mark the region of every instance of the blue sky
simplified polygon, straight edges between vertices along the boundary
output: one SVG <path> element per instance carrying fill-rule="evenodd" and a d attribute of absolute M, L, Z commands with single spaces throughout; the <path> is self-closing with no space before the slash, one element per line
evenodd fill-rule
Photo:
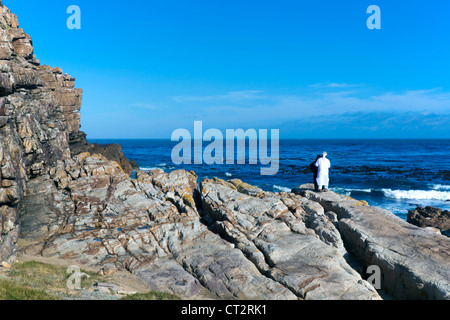
<path fill-rule="evenodd" d="M 234 0 L 220 1 L 202 0 L 145 1 L 85 0 L 3 0 L 4 4 L 19 16 L 20 25 L 32 37 L 36 54 L 41 63 L 59 67 L 77 79 L 76 86 L 84 90 L 82 109 L 82 129 L 92 138 L 169 138 L 174 129 L 185 128 L 192 131 L 194 120 L 203 120 L 203 128 L 231 128 L 280 129 L 281 138 L 450 138 L 450 39 L 450 1 L 394 1 L 376 0 L 320 1 L 280 0 L 274 1 Z M 69 30 L 66 26 L 68 5 L 78 5 L 81 9 L 81 30 Z M 381 8 L 381 30 L 369 30 L 366 26 L 368 7 L 374 4 Z"/>

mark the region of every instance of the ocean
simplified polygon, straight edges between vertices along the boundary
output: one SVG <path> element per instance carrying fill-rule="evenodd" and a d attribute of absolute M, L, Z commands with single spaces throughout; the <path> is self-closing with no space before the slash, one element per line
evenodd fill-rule
<path fill-rule="evenodd" d="M 261 164 L 229 165 L 225 164 L 221 165 L 175 165 L 171 159 L 171 153 L 174 146 L 179 143 L 168 140 L 111 140 L 89 139 L 89 142 L 102 144 L 115 143 L 121 144 L 124 155 L 138 164 L 142 170 L 162 169 L 167 172 L 179 169 L 192 170 L 198 175 L 199 179 L 217 177 L 225 180 L 236 178 L 270 192 L 289 191 L 298 185 L 314 182 L 308 165 L 325 150 L 332 165 L 330 172 L 330 190 L 361 200 L 365 200 L 371 205 L 389 210 L 406 221 L 407 211 L 419 206 L 431 206 L 450 211 L 450 140 L 279 140 L 279 154 L 280 160 L 278 174 L 271 176 L 262 176 L 260 172 Z M 209 144 L 204 142 L 203 147 Z"/>

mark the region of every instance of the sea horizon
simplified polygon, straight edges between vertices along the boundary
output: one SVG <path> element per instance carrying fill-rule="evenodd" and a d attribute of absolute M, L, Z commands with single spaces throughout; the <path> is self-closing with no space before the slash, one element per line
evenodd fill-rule
<path fill-rule="evenodd" d="M 392 141 L 390 140 L 396 141 L 396 140 L 400 141 L 419 140 L 446 140 L 450 141 L 450 138 L 281 138 L 278 140 L 298 140 L 302 141 L 302 140 L 306 141 L 311 140 L 317 141 L 340 140 L 387 140 Z M 111 141 L 115 140 L 119 141 L 126 140 L 154 140 L 173 141 L 169 138 L 93 138 L 87 137 L 87 140 L 94 142 L 100 140 L 111 140 Z M 190 140 L 195 140 L 194 138 Z"/>
<path fill-rule="evenodd" d="M 191 170 L 197 174 L 199 179 L 217 177 L 225 180 L 237 179 L 271 192 L 289 191 L 300 185 L 313 182 L 312 174 L 309 169 L 309 165 L 319 153 L 327 151 L 332 164 L 330 172 L 330 190 L 361 200 L 365 200 L 371 205 L 383 208 L 406 220 L 407 212 L 419 206 L 431 206 L 450 211 L 450 163 L 441 160 L 449 154 L 450 146 L 450 139 L 339 139 L 279 139 L 279 172 L 272 176 L 260 176 L 259 165 L 249 165 L 247 160 L 244 165 L 217 164 L 213 165 L 197 164 L 186 164 L 176 165 L 172 162 L 171 155 L 172 148 L 180 142 L 167 139 L 89 139 L 90 142 L 99 144 L 118 143 L 122 146 L 122 151 L 127 158 L 136 162 L 142 171 L 161 169 L 168 172 L 180 169 Z M 204 142 L 202 146 L 204 148 L 211 142 Z M 249 152 L 245 153 L 248 161 Z"/>

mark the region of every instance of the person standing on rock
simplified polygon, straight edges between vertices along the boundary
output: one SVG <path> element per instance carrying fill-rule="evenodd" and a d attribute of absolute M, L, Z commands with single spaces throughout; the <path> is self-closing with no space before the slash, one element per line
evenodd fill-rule
<path fill-rule="evenodd" d="M 323 156 L 321 155 L 317 155 L 316 159 L 309 165 L 310 170 L 313 172 L 314 176 L 313 180 L 314 182 L 314 187 L 315 191 L 319 191 L 318 184 L 317 186 L 318 169 L 315 164 L 316 164 L 317 160 Z"/>
<path fill-rule="evenodd" d="M 324 191 L 326 192 L 328 191 L 329 181 L 329 170 L 331 166 L 330 160 L 326 158 L 327 156 L 327 152 L 323 152 L 323 155 L 316 161 L 315 165 L 318 169 L 317 175 L 317 179 L 316 179 L 319 193 L 320 192 Z"/>

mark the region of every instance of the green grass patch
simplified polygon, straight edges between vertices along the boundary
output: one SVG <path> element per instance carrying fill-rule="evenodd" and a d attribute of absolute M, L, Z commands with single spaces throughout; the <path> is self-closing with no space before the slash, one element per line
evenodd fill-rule
<path fill-rule="evenodd" d="M 9 275 L 17 281 L 26 285 L 43 289 L 67 289 L 67 281 L 71 274 L 66 272 L 68 268 L 34 261 L 28 261 L 26 262 L 14 264 L 11 269 Z M 81 288 L 89 288 L 95 283 L 101 280 L 101 276 L 95 273 L 79 270 L 90 277 L 83 276 L 81 279 Z"/>
<path fill-rule="evenodd" d="M 0 279 L 0 300 L 55 300 L 55 297 L 42 290 L 36 289 L 26 286 L 24 286 L 12 280 L 4 279 Z"/>
<path fill-rule="evenodd" d="M 122 300 L 182 300 L 177 296 L 173 294 L 163 292 L 151 291 L 150 292 L 144 293 L 138 293 L 126 296 L 127 297 L 122 298 Z"/>
<path fill-rule="evenodd" d="M 11 269 L 8 272 L 7 277 L 0 282 L 0 300 L 57 300 L 64 296 L 69 296 L 72 294 L 67 286 L 67 281 L 72 274 L 67 273 L 67 268 L 34 261 L 28 261 L 26 262 L 13 264 Z M 102 279 L 100 275 L 82 270 L 79 270 L 90 277 L 83 276 L 81 279 L 81 288 L 90 288 L 94 284 Z"/>
<path fill-rule="evenodd" d="M 25 262 L 13 264 L 11 268 L 3 273 L 5 276 L 0 276 L 0 300 L 59 300 L 63 298 L 74 298 L 79 297 L 80 292 L 76 290 L 69 290 L 67 286 L 67 281 L 72 274 L 67 273 L 67 267 L 57 266 L 35 261 L 29 261 Z M 122 300 L 181 300 L 178 296 L 168 293 L 153 291 L 148 292 L 132 294 L 122 298 Z M 79 270 L 90 277 L 83 276 L 81 279 L 81 288 L 93 292 L 97 291 L 92 288 L 95 283 L 105 281 L 104 277 L 96 273 Z M 114 295 L 113 290 L 110 295 Z"/>

